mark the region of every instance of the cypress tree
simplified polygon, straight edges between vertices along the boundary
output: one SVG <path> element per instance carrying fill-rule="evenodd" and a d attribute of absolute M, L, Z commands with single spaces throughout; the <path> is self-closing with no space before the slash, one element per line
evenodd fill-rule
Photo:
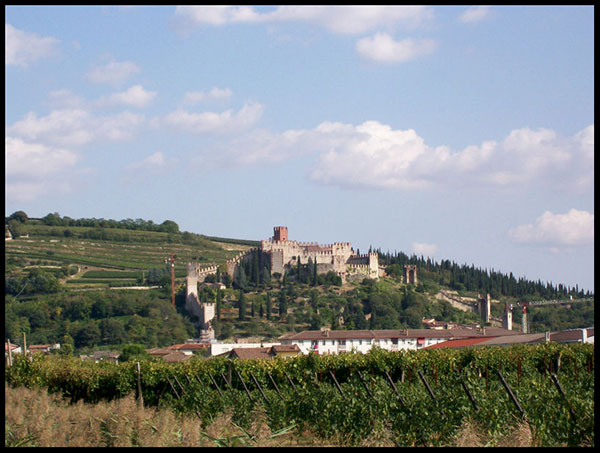
<path fill-rule="evenodd" d="M 238 319 L 241 320 L 245 320 L 246 314 L 246 302 L 243 290 L 240 290 L 240 295 L 238 304 L 239 306 L 239 312 Z"/>
<path fill-rule="evenodd" d="M 259 317 L 262 319 L 264 316 L 264 311 L 263 304 L 262 301 L 259 305 Z"/>
<path fill-rule="evenodd" d="M 270 294 L 268 291 L 266 294 L 266 316 L 267 320 L 271 320 L 272 307 L 272 303 L 271 299 Z"/>
<path fill-rule="evenodd" d="M 221 316 L 222 296 L 222 292 L 220 288 L 217 289 L 216 308 L 216 312 L 217 320 L 219 321 L 221 320 Z"/>

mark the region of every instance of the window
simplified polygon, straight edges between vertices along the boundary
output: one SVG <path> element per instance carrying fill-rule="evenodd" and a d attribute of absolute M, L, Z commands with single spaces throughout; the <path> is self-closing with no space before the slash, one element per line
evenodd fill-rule
<path fill-rule="evenodd" d="M 339 340 L 339 345 L 341 346 L 345 346 L 346 344 L 346 340 Z"/>
<path fill-rule="evenodd" d="M 398 345 L 398 338 L 393 338 L 392 340 L 392 344 L 394 345 Z"/>

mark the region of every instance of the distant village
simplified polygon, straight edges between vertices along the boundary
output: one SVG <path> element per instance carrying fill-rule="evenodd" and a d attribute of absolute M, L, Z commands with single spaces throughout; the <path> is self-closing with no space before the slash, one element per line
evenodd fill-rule
<path fill-rule="evenodd" d="M 277 342 L 262 342 L 256 339 L 238 339 L 232 343 L 218 342 L 202 343 L 196 339 L 190 339 L 183 343 L 161 348 L 154 348 L 145 350 L 152 357 L 158 357 L 167 362 L 181 362 L 196 357 L 208 358 L 216 356 L 223 356 L 233 359 L 272 359 L 276 357 L 288 357 L 303 354 L 322 354 L 367 353 L 374 347 L 390 351 L 435 349 L 440 348 L 461 348 L 492 346 L 508 346 L 516 344 L 538 344 L 551 342 L 562 343 L 594 343 L 594 328 L 571 329 L 557 332 L 533 333 L 526 334 L 498 327 L 469 328 L 465 327 L 452 327 L 447 323 L 435 323 L 429 329 L 379 330 L 332 330 L 326 329 L 285 334 L 279 337 Z M 38 353 L 49 354 L 60 349 L 60 344 L 46 345 L 16 345 L 7 341 L 5 345 L 5 358 L 8 365 L 13 355 L 25 352 L 31 354 Z M 105 351 L 97 351 L 90 355 L 80 355 L 81 360 L 118 362 L 120 353 Z"/>
<path fill-rule="evenodd" d="M 215 339 L 211 324 L 215 314 L 214 304 L 198 301 L 197 284 L 204 281 L 207 276 L 217 271 L 217 266 L 201 267 L 194 263 L 188 263 L 186 309 L 200 318 L 200 337 L 166 347 L 147 349 L 148 354 L 168 362 L 180 362 L 196 357 L 208 358 L 222 355 L 232 359 L 269 359 L 307 354 L 368 353 L 374 346 L 388 351 L 421 350 L 440 348 L 461 348 L 491 346 L 508 346 L 516 344 L 565 343 L 594 343 L 594 327 L 542 333 L 527 333 L 526 327 L 518 331 L 512 330 L 512 308 L 507 306 L 502 319 L 492 320 L 490 295 L 479 296 L 472 308 L 480 314 L 481 324 L 467 325 L 423 319 L 423 329 L 369 330 L 334 330 L 327 328 L 288 333 L 281 336 L 274 342 L 265 342 L 258 338 L 238 338 L 233 342 L 220 342 Z M 310 260 L 316 264 L 318 273 L 334 272 L 345 280 L 368 277 L 376 279 L 380 277 L 376 252 L 357 256 L 349 243 L 337 243 L 326 245 L 289 241 L 287 227 L 275 227 L 273 238 L 261 242 L 261 250 L 271 258 L 271 272 L 283 274 L 298 262 L 305 263 Z M 5 344 L 5 362 L 11 364 L 13 355 L 23 353 L 32 354 L 37 353 L 50 354 L 60 350 L 61 344 L 27 345 L 24 337 L 22 345 L 12 344 L 8 339 Z M 80 355 L 81 360 L 119 362 L 120 353 L 107 351 L 96 351 L 89 355 Z M 232 276 L 238 271 L 240 262 L 248 257 L 247 252 L 227 262 L 227 270 Z M 417 283 L 417 269 L 415 265 L 406 265 L 404 277 L 406 283 Z M 465 303 L 448 295 L 450 302 Z M 489 325 L 496 320 L 497 326 Z"/>

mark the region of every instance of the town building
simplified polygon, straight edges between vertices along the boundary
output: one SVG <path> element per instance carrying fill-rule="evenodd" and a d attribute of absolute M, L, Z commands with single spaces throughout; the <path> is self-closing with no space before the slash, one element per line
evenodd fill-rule
<path fill-rule="evenodd" d="M 358 352 L 367 353 L 372 347 L 376 346 L 386 350 L 394 351 L 405 350 L 419 350 L 451 339 L 480 338 L 487 338 L 502 336 L 518 335 L 520 333 L 497 327 L 486 327 L 478 329 L 461 328 L 445 329 L 412 329 L 390 330 L 332 330 L 326 329 L 318 331 L 305 331 L 298 333 L 285 334 L 279 338 L 282 344 L 296 344 L 304 354 L 311 352 L 322 354 L 335 354 L 345 352 Z"/>

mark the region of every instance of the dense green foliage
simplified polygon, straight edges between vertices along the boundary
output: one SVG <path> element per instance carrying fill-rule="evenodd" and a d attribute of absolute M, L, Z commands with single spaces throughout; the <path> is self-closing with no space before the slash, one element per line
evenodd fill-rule
<path fill-rule="evenodd" d="M 182 342 L 195 335 L 195 330 L 190 321 L 175 310 L 164 292 L 150 290 L 142 292 L 111 291 L 110 293 L 94 291 L 78 293 L 63 293 L 40 296 L 31 299 L 6 296 L 5 301 L 5 334 L 7 338 L 18 339 L 24 331 L 30 344 L 71 343 L 77 348 L 99 346 L 119 346 L 126 343 L 139 343 L 149 347 L 164 346 Z"/>
<path fill-rule="evenodd" d="M 484 429 L 493 440 L 510 431 L 523 418 L 499 380 L 498 370 L 506 380 L 541 446 L 594 445 L 594 345 L 564 345 L 551 343 L 546 345 L 472 348 L 460 350 L 439 349 L 418 351 L 391 352 L 375 349 L 367 354 L 347 354 L 320 356 L 313 354 L 284 359 L 233 361 L 224 358 L 194 359 L 176 365 L 154 360 L 141 361 L 142 394 L 145 404 L 171 407 L 180 412 L 195 413 L 207 424 L 222 411 L 232 408 L 235 423 L 248 426 L 253 408 L 264 407 L 272 431 L 293 425 L 300 431 L 307 429 L 319 436 L 327 437 L 339 434 L 357 443 L 378 426 L 388 426 L 399 446 L 446 446 L 464 422 L 473 422 Z M 31 361 L 18 357 L 4 377 L 11 386 L 46 387 L 50 391 L 91 402 L 122 397 L 136 389 L 136 368 L 133 362 L 120 364 L 84 362 L 71 358 L 37 356 Z M 555 373 L 567 398 L 561 395 L 551 380 L 551 373 Z M 384 375 L 389 372 L 399 393 L 395 393 Z M 419 376 L 421 371 L 434 395 L 434 401 Z M 476 410 L 463 388 L 464 383 L 477 404 Z M 341 387 L 335 386 L 331 372 Z M 269 374 L 278 386 L 276 391 Z M 220 388 L 215 388 L 211 376 Z"/>
<path fill-rule="evenodd" d="M 521 277 L 516 279 L 512 273 L 508 275 L 493 270 L 481 269 L 466 265 L 459 265 L 444 259 L 440 263 L 414 255 L 410 256 L 398 251 L 395 255 L 388 253 L 384 254 L 379 251 L 379 263 L 385 265 L 387 274 L 397 277 L 403 275 L 403 264 L 414 264 L 418 265 L 419 280 L 429 280 L 439 285 L 449 287 L 456 290 L 477 291 L 483 293 L 490 293 L 492 298 L 498 298 L 502 296 L 518 297 L 522 300 L 549 299 L 566 299 L 570 295 L 574 297 L 588 297 L 592 294 L 588 291 L 580 290 L 577 285 L 573 288 L 561 284 L 555 285 L 550 282 L 532 281 Z"/>
<path fill-rule="evenodd" d="M 137 334 L 129 336 L 130 320 L 114 314 L 85 321 L 89 326 L 89 333 L 80 333 L 82 319 L 74 327 L 66 326 L 61 314 L 50 317 L 46 307 L 52 294 L 67 301 L 81 299 L 84 307 L 88 297 L 115 298 L 114 287 L 159 286 L 164 290 L 153 294 L 168 305 L 171 285 L 170 272 L 165 267 L 165 259 L 173 252 L 176 258 L 175 283 L 180 319 L 186 326 L 187 337 L 197 337 L 198 332 L 190 325 L 196 319 L 182 309 L 185 290 L 186 261 L 221 264 L 218 274 L 209 276 L 206 283 L 221 281 L 227 287 L 218 297 L 215 288 L 199 288 L 200 302 L 217 302 L 217 319 L 213 326 L 219 340 L 231 340 L 233 336 L 253 336 L 271 340 L 284 333 L 326 327 L 333 329 L 376 329 L 423 328 L 423 318 L 466 324 L 480 321 L 476 314 L 459 310 L 434 296 L 440 291 L 454 288 L 467 298 L 489 291 L 493 297 L 499 294 L 500 304 L 492 304 L 492 316 L 501 317 L 505 302 L 513 304 L 518 301 L 552 297 L 581 296 L 581 291 L 561 285 L 554 287 L 481 270 L 443 260 L 440 264 L 399 253 L 392 255 L 379 253 L 381 264 L 385 265 L 388 277 L 343 285 L 336 273 L 316 274 L 315 262 L 297 263 L 284 275 L 271 275 L 269 256 L 257 250 L 253 250 L 233 278 L 225 272 L 225 261 L 238 255 L 241 250 L 229 245 L 228 250 L 200 235 L 163 231 L 150 221 L 105 221 L 101 219 L 71 219 L 52 214 L 42 220 L 29 218 L 26 213 L 18 211 L 6 219 L 15 224 L 30 237 L 7 241 L 5 255 L 5 329 L 7 337 L 18 341 L 24 331 L 36 343 L 71 341 L 77 349 L 117 345 L 120 339 L 152 347 L 157 344 L 155 331 L 161 329 L 164 319 L 153 320 L 147 338 Z M 558 307 L 529 307 L 531 332 L 594 326 L 593 301 L 575 304 L 569 309 Z M 120 293 L 117 298 L 125 311 L 147 317 L 138 312 L 139 299 L 146 297 L 132 291 Z M 407 263 L 418 264 L 419 285 L 406 285 L 403 281 L 403 266 Z M 518 308 L 513 311 L 514 326 L 520 327 L 521 314 Z M 32 314 L 35 310 L 22 307 L 40 307 L 40 313 Z M 91 289 L 99 291 L 93 296 L 87 295 Z M 245 300 L 240 307 L 240 290 Z M 183 338 L 180 330 L 173 338 Z M 236 240 L 222 240 L 234 244 Z"/>

